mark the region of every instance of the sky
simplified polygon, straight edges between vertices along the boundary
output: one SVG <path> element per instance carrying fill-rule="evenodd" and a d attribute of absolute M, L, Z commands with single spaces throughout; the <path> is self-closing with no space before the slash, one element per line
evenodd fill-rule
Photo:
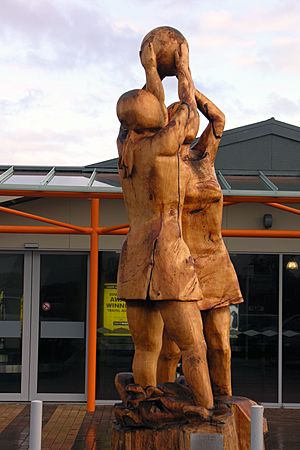
<path fill-rule="evenodd" d="M 188 41 L 190 50 L 190 65 L 195 86 L 212 100 L 226 114 L 226 130 L 275 117 L 278 120 L 300 126 L 300 3 L 296 0 L 254 0 L 247 2 L 240 0 L 10 0 L 0 0 L 0 164 L 17 165 L 63 165 L 82 166 L 117 157 L 116 140 L 119 126 L 115 111 L 118 98 L 128 90 L 143 87 L 145 80 L 144 70 L 139 61 L 139 50 L 142 39 L 150 30 L 158 26 L 169 25 L 181 31 Z M 168 78 L 164 83 L 167 105 L 178 99 L 176 78 Z M 200 132 L 206 126 L 203 118 Z"/>

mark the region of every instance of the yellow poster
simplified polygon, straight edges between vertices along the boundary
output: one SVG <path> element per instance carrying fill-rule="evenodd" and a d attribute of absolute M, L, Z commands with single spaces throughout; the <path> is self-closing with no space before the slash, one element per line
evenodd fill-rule
<path fill-rule="evenodd" d="M 127 335 L 129 334 L 129 329 L 127 320 L 126 309 L 126 302 L 118 300 L 117 295 L 117 284 L 106 283 L 104 284 L 103 313 L 103 324 L 104 332 L 103 334 L 107 336 L 112 335 L 116 336 Z"/>

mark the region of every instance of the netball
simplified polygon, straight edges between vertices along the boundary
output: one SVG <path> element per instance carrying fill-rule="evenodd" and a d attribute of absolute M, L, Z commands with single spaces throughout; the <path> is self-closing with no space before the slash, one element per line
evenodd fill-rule
<path fill-rule="evenodd" d="M 140 52 L 142 54 L 146 44 L 152 43 L 154 51 L 156 56 L 157 64 L 157 69 L 161 79 L 167 76 L 173 76 L 177 73 L 176 69 L 175 60 L 175 51 L 180 51 L 180 45 L 187 42 L 185 38 L 179 31 L 174 28 L 167 26 L 163 26 L 154 29 L 149 32 L 144 38 L 142 42 Z"/>

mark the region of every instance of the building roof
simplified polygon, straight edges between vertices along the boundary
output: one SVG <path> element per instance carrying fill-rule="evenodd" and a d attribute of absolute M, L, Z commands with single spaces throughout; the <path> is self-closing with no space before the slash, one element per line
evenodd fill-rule
<path fill-rule="evenodd" d="M 281 122 L 271 118 L 272 119 L 225 131 L 221 141 L 216 161 L 216 170 L 231 171 L 235 173 L 241 173 L 257 169 L 271 173 L 283 174 L 298 169 L 300 175 L 300 127 Z"/>
<path fill-rule="evenodd" d="M 300 197 L 300 127 L 281 122 L 273 118 L 268 120 L 224 131 L 216 161 L 216 172 L 224 195 L 229 196 L 235 195 L 248 196 Z M 46 192 L 111 193 L 122 193 L 117 172 L 117 158 L 81 167 L 63 166 L 58 167 L 46 166 L 0 166 L 0 195 L 18 195 L 18 192 L 34 191 L 38 197 Z"/>
<path fill-rule="evenodd" d="M 44 166 L 0 166 L 0 193 L 6 196 L 6 192 L 29 191 L 36 191 L 37 196 L 45 192 L 70 192 L 93 193 L 99 193 L 103 192 L 110 193 L 116 193 L 121 191 L 118 175 L 115 171 L 108 170 L 91 167 L 74 167 L 62 166 L 58 167 Z"/>

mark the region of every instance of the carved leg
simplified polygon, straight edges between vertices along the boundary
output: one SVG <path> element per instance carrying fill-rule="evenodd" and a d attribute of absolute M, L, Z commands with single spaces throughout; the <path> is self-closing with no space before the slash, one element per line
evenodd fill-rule
<path fill-rule="evenodd" d="M 170 382 L 174 382 L 176 378 L 176 369 L 179 361 L 181 357 L 181 353 L 179 348 L 177 344 L 171 339 L 164 328 L 163 335 L 163 342 L 161 351 L 159 356 L 157 370 L 157 382 L 160 383 Z"/>
<path fill-rule="evenodd" d="M 196 403 L 204 407 L 209 409 L 213 407 L 213 398 L 206 356 L 206 345 L 203 334 L 202 321 L 196 302 L 166 301 L 157 302 L 168 334 L 176 343 L 182 352 L 183 372 L 187 382 L 192 390 Z"/>
<path fill-rule="evenodd" d="M 230 337 L 230 312 L 229 306 L 203 311 L 201 311 L 205 338 L 207 346 L 207 356 L 212 387 L 215 396 L 222 395 L 232 396 L 231 377 L 231 360 Z"/>
<path fill-rule="evenodd" d="M 130 330 L 135 347 L 135 352 L 133 362 L 133 371 L 135 383 L 139 384 L 143 387 L 150 386 L 156 386 L 157 382 L 156 380 L 157 362 L 162 344 L 163 322 L 160 313 L 155 304 L 143 301 L 137 302 L 127 302 L 127 317 Z"/>

